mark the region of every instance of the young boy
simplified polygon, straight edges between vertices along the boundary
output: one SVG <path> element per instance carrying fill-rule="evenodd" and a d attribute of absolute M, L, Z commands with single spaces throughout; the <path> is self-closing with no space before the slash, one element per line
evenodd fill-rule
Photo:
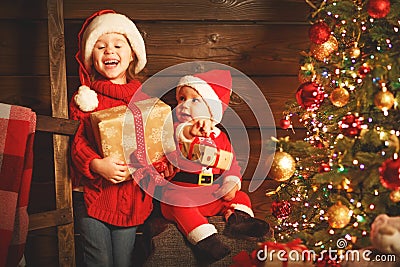
<path fill-rule="evenodd" d="M 223 215 L 227 223 L 226 228 L 226 234 L 237 237 L 261 238 L 269 232 L 269 224 L 262 220 L 254 218 L 250 199 L 246 193 L 241 190 L 241 178 L 240 168 L 238 164 L 228 137 L 214 125 L 220 123 L 223 113 L 228 105 L 231 93 L 232 79 L 229 71 L 221 70 L 213 70 L 208 72 L 191 75 L 181 78 L 176 90 L 176 98 L 178 102 L 176 109 L 176 136 L 180 149 L 191 147 L 194 143 L 209 144 L 219 150 L 223 150 L 232 153 L 232 161 L 229 168 L 225 170 L 210 166 L 200 166 L 185 159 L 179 167 L 181 171 L 176 174 L 169 185 L 163 188 L 163 196 L 161 206 L 161 210 L 164 217 L 176 223 L 179 229 L 203 256 L 208 257 L 212 262 L 221 259 L 230 253 L 230 248 L 222 243 L 214 226 L 208 223 L 207 216 Z M 191 150 L 186 149 L 190 159 Z"/>

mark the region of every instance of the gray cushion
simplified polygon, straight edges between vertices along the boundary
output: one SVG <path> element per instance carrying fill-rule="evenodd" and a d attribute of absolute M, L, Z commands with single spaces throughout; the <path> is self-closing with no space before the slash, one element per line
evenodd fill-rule
<path fill-rule="evenodd" d="M 152 238 L 153 246 L 153 251 L 144 263 L 144 266 L 149 267 L 156 267 L 163 266 L 161 267 L 184 266 L 207 266 L 207 264 L 202 263 L 200 259 L 196 257 L 192 250 L 192 246 L 181 233 L 173 223 L 167 222 L 165 220 L 165 230 Z M 253 251 L 256 247 L 256 241 L 252 241 L 235 239 L 222 235 L 222 239 L 231 249 L 231 254 L 220 260 L 208 266 L 229 266 L 232 262 L 232 257 L 238 254 L 240 251 L 245 250 L 249 252 Z M 209 218 L 209 222 L 215 225 L 219 233 L 222 234 L 225 226 L 222 216 L 214 216 Z"/>

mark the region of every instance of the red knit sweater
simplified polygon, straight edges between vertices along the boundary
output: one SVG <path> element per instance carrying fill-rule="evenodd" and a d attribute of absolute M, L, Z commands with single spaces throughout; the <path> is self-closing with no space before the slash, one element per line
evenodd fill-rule
<path fill-rule="evenodd" d="M 69 107 L 70 111 L 70 118 L 81 122 L 73 141 L 71 145 L 72 167 L 72 178 L 74 186 L 84 186 L 84 196 L 89 216 L 93 217 L 110 224 L 118 226 L 132 226 L 142 224 L 149 215 L 152 209 L 152 201 L 150 196 L 146 193 L 132 180 L 116 184 L 110 182 L 99 175 L 91 172 L 89 165 L 92 160 L 96 158 L 101 158 L 97 148 L 90 121 L 90 112 L 84 112 L 79 109 L 75 102 L 74 98 L 77 93 L 75 93 L 71 100 Z M 141 91 L 141 84 L 138 80 L 133 80 L 127 84 L 123 85 L 114 84 L 109 81 L 95 81 L 90 88 L 96 91 L 99 102 L 98 107 L 93 112 L 121 105 L 128 105 L 133 95 L 136 102 L 150 97 Z"/>

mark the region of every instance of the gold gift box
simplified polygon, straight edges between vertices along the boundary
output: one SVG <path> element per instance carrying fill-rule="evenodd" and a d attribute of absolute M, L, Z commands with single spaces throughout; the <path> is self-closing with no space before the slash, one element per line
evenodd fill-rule
<path fill-rule="evenodd" d="M 136 170 L 131 163 L 131 154 L 137 150 L 137 144 L 134 117 L 130 109 L 125 105 L 115 107 L 91 113 L 90 118 L 95 137 L 99 150 L 103 157 L 110 156 L 124 161 L 128 166 L 131 173 Z M 166 104 L 158 98 L 152 98 L 136 102 L 135 103 L 141 112 L 144 131 L 144 141 L 146 152 L 146 159 L 148 164 L 156 162 L 162 158 L 166 154 L 175 150 L 176 148 L 174 140 L 174 131 L 171 110 L 170 106 Z"/>
<path fill-rule="evenodd" d="M 193 151 L 191 156 L 191 160 L 196 161 L 205 166 L 210 166 L 221 169 L 221 170 L 225 170 L 229 169 L 232 163 L 233 159 L 233 155 L 231 152 L 219 149 L 215 147 L 201 144 L 193 144 Z M 184 142 L 181 149 L 184 156 L 189 159 L 189 155 L 188 154 L 190 150 L 191 143 L 188 142 Z"/>

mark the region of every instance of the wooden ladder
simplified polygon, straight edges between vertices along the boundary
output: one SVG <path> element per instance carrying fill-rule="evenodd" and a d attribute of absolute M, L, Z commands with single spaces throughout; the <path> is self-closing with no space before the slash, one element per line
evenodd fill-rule
<path fill-rule="evenodd" d="M 49 227 L 57 226 L 59 266 L 75 266 L 74 222 L 73 217 L 71 180 L 69 176 L 69 138 L 74 135 L 80 122 L 68 119 L 68 110 L 65 49 L 64 30 L 63 0 L 47 0 L 48 18 L 49 61 L 52 111 L 52 117 L 48 116 L 38 115 L 36 130 L 54 133 L 53 134 L 54 164 L 55 178 L 56 210 L 33 214 L 29 215 L 29 230 L 36 230 Z"/>

